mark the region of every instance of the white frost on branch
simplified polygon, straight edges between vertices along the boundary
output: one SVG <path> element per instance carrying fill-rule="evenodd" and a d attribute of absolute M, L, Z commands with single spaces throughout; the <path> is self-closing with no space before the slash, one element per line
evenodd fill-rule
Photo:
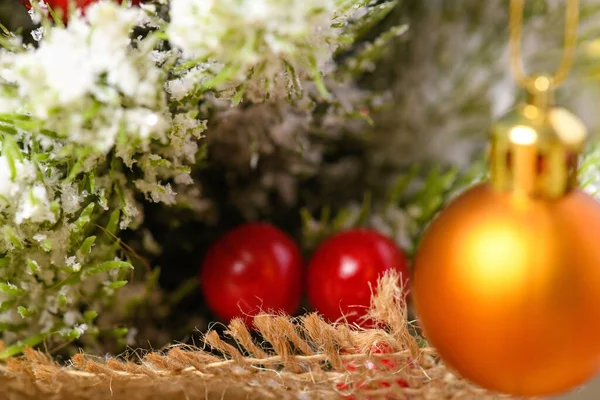
<path fill-rule="evenodd" d="M 326 40 L 338 30 L 330 28 L 336 9 L 334 0 L 306 0 L 301 2 L 289 0 L 175 0 L 171 4 L 171 23 L 168 30 L 172 43 L 194 57 L 235 60 L 248 65 L 254 64 L 270 55 L 279 56 L 293 56 L 297 51 L 298 43 L 305 43 L 309 40 Z M 229 51 L 232 47 L 224 47 L 225 42 L 240 47 L 244 51 L 236 52 Z M 314 43 L 317 49 L 320 43 Z"/>
<path fill-rule="evenodd" d="M 342 5 L 353 2 L 339 0 L 172 0 L 170 7 L 171 22 L 166 30 L 171 44 L 182 51 L 184 58 L 202 63 L 216 62 L 223 65 L 223 73 L 228 84 L 242 84 L 247 87 L 255 85 L 267 90 L 284 80 L 287 86 L 297 79 L 298 74 L 308 75 L 313 79 L 321 79 L 320 75 L 333 67 L 333 54 L 341 42 L 340 37 L 349 18 L 362 8 L 358 6 L 344 8 L 344 12 L 339 12 Z M 185 78 L 171 86 L 172 94 L 181 98 L 185 88 L 190 89 L 189 79 Z"/>
<path fill-rule="evenodd" d="M 263 195 L 271 190 L 292 207 L 302 177 L 315 174 L 326 144 L 312 146 L 308 135 L 316 129 L 337 137 L 365 96 L 349 79 L 336 81 L 335 51 L 350 47 L 358 28 L 357 20 L 373 22 L 364 16 L 381 9 L 379 3 L 358 0 L 176 0 L 128 8 L 111 1 L 94 3 L 82 13 L 71 14 L 66 28 L 47 23 L 35 34 L 36 45 L 24 46 L 19 38 L 0 51 L 0 129 L 3 135 L 0 158 L 0 284 L 0 327 L 5 327 L 0 338 L 10 343 L 26 338 L 44 340 L 54 331 L 71 340 L 96 329 L 94 313 L 106 314 L 114 292 L 128 281 L 131 267 L 119 245 L 119 230 L 140 228 L 145 216 L 141 201 L 183 204 L 182 197 L 195 213 L 207 215 L 216 203 L 192 176 L 192 165 L 205 162 L 204 130 L 221 149 L 212 148 L 212 163 L 222 153 L 228 172 L 267 167 L 261 180 L 237 197 L 250 200 L 250 212 L 270 207 Z M 238 101 L 246 103 L 232 111 L 231 106 Z M 169 13 L 171 22 L 161 19 Z"/>
<path fill-rule="evenodd" d="M 0 80 L 15 87 L 19 102 L 12 98 L 7 99 L 16 108 L 4 112 L 25 112 L 37 120 L 42 120 L 45 129 L 76 143 L 92 145 L 102 152 L 106 152 L 114 146 L 120 132 L 142 142 L 152 138 L 162 137 L 169 126 L 166 97 L 163 88 L 163 73 L 148 55 L 143 41 L 138 43 L 137 49 L 131 48 L 131 31 L 143 17 L 143 12 L 137 8 L 125 9 L 112 2 L 101 2 L 88 7 L 85 17 L 74 15 L 66 28 L 53 27 L 46 32 L 38 48 L 30 47 L 24 52 L 12 53 L 4 50 L 0 55 Z"/>
<path fill-rule="evenodd" d="M 18 225 L 28 221 L 34 223 L 53 222 L 57 219 L 50 207 L 50 201 L 49 194 L 43 183 L 37 180 L 34 164 L 24 158 L 21 160 L 10 159 L 6 156 L 2 155 L 0 158 L 0 213 L 6 216 Z"/>
<path fill-rule="evenodd" d="M 0 50 L 0 132 L 0 284 L 0 298 L 0 338 L 8 343 L 57 332 L 72 340 L 95 325 L 81 310 L 104 312 L 115 290 L 122 286 L 130 265 L 115 243 L 119 230 L 136 228 L 144 219 L 139 193 L 154 201 L 173 202 L 172 183 L 191 184 L 190 166 L 195 160 L 205 123 L 199 116 L 196 105 L 169 105 L 167 87 L 168 72 L 163 66 L 173 61 L 174 53 L 161 48 L 160 40 L 152 35 L 134 36 L 135 27 L 160 25 L 160 19 L 139 8 L 124 8 L 114 2 L 99 2 L 86 9 L 85 15 L 72 14 L 67 27 L 48 25 L 36 46 L 17 45 Z"/>

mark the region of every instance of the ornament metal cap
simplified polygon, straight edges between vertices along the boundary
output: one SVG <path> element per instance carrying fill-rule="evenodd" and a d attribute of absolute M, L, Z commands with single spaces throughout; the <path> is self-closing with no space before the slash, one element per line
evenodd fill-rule
<path fill-rule="evenodd" d="M 580 119 L 564 108 L 553 105 L 551 79 L 545 76 L 538 76 L 529 88 L 530 95 L 528 101 L 515 107 L 491 126 L 491 148 L 490 159 L 491 181 L 496 190 L 518 192 L 532 197 L 558 198 L 566 194 L 577 186 L 577 170 L 578 156 L 582 152 L 587 136 L 587 129 Z"/>

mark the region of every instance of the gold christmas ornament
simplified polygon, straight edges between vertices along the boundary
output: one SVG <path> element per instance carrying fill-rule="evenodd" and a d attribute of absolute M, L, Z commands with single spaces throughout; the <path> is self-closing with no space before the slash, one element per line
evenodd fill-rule
<path fill-rule="evenodd" d="M 482 184 L 471 189 L 454 201 L 433 223 L 425 235 L 415 259 L 412 293 L 417 314 L 426 337 L 447 364 L 465 378 L 491 390 L 517 395 L 536 396 L 556 394 L 580 385 L 596 373 L 600 363 L 600 248 L 596 240 L 600 227 L 600 206 L 586 194 L 575 190 L 558 199 L 534 198 L 520 198 L 512 193 L 499 191 L 489 184 Z"/>
<path fill-rule="evenodd" d="M 490 165 L 492 186 L 499 191 L 510 192 L 517 196 L 528 198 L 537 197 L 548 199 L 560 198 L 575 187 L 577 183 L 577 158 L 583 149 L 587 135 L 587 131 L 582 121 L 566 109 L 552 105 L 552 94 L 548 85 L 551 79 L 543 75 L 534 79 L 540 89 L 530 94 L 529 101 L 516 107 L 496 122 L 491 128 Z"/>
<path fill-rule="evenodd" d="M 531 93 L 528 101 L 516 107 L 491 127 L 490 181 L 471 188 L 450 204 L 433 222 L 425 234 L 415 257 L 412 290 L 415 308 L 425 335 L 444 361 L 459 374 L 475 383 L 492 390 L 521 396 L 543 396 L 561 393 L 582 384 L 596 374 L 600 367 L 600 245 L 596 242 L 600 231 L 600 204 L 577 188 L 577 160 L 586 140 L 586 130 L 582 122 L 567 110 L 553 105 L 552 90 L 566 75 L 573 49 L 568 48 L 555 77 L 541 76 L 526 79 L 514 62 L 515 78 Z M 511 2 L 511 55 L 517 56 L 515 30 L 522 11 L 522 0 Z M 573 26 L 577 24 L 576 1 L 568 4 L 566 45 L 574 45 Z"/>

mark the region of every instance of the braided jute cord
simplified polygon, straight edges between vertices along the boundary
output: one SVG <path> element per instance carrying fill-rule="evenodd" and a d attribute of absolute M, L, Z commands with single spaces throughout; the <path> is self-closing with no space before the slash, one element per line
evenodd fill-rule
<path fill-rule="evenodd" d="M 222 338 L 213 330 L 204 335 L 198 347 L 177 345 L 160 352 L 150 352 L 135 362 L 114 358 L 101 358 L 81 353 L 74 356 L 68 366 L 59 366 L 49 356 L 29 348 L 23 356 L 11 359 L 0 367 L 0 399 L 17 400 L 123 399 L 127 400 L 172 399 L 176 400 L 215 399 L 419 399 L 493 399 L 508 398 L 484 391 L 455 376 L 437 358 L 433 349 L 419 348 L 416 341 L 410 334 L 401 289 L 397 286 L 398 278 L 394 273 L 381 278 L 369 312 L 371 318 L 381 324 L 382 328 L 359 330 L 343 324 L 329 324 L 313 313 L 293 319 L 287 316 L 263 314 L 255 319 L 255 327 L 268 344 L 263 344 L 253 339 L 249 331 L 240 320 L 233 320 Z M 375 349 L 386 349 L 382 354 Z"/>

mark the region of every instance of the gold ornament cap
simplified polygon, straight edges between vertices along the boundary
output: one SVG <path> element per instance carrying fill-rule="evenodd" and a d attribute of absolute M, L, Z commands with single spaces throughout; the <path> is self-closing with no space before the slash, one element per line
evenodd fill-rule
<path fill-rule="evenodd" d="M 491 128 L 491 150 L 490 159 L 491 181 L 496 190 L 518 192 L 530 196 L 548 198 L 559 198 L 576 187 L 578 157 L 582 151 L 587 137 L 587 129 L 580 119 L 564 108 L 553 105 L 552 98 L 552 80 L 545 76 L 539 76 L 533 80 L 533 85 L 529 88 L 530 97 L 526 103 L 519 105 L 499 119 Z"/>

